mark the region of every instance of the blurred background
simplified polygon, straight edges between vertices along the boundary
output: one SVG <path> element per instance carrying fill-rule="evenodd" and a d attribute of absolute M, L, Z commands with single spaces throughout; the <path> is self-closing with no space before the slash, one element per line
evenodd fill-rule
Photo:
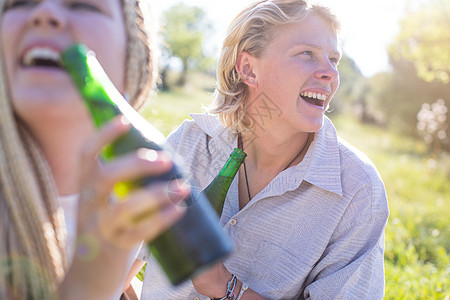
<path fill-rule="evenodd" d="M 378 167 L 387 189 L 390 211 L 390 216 L 386 230 L 386 299 L 450 299 L 450 142 L 449 121 L 450 93 L 450 0 L 380 0 L 376 1 L 356 0 L 323 0 L 317 2 L 329 6 L 342 22 L 341 40 L 344 56 L 340 64 L 341 86 L 331 104 L 329 116 L 335 124 L 340 135 L 367 154 Z M 140 112 L 166 136 L 193 112 L 200 112 L 212 102 L 215 82 L 215 70 L 219 49 L 228 25 L 239 11 L 252 1 L 246 0 L 210 1 L 204 0 L 173 0 L 159 1 L 153 0 L 153 8 L 160 21 L 162 54 L 160 69 L 159 91 Z"/>

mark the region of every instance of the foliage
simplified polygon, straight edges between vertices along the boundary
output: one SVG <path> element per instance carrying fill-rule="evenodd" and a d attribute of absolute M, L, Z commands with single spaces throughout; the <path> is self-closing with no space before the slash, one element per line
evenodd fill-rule
<path fill-rule="evenodd" d="M 450 68 L 450 21 L 450 0 L 423 1 L 419 8 L 408 11 L 400 24 L 402 29 L 388 49 L 392 71 L 373 75 L 368 84 L 366 109 L 368 114 L 391 130 L 413 137 L 422 138 L 421 132 L 417 131 L 417 116 L 424 103 L 431 103 L 441 98 L 448 108 L 450 103 L 450 80 L 449 76 Z M 447 138 L 439 139 L 434 148 L 450 152 L 450 142 L 448 130 L 450 126 L 450 121 L 448 117 L 442 127 Z"/>
<path fill-rule="evenodd" d="M 361 108 L 365 106 L 366 98 L 365 94 L 368 85 L 367 80 L 362 74 L 353 59 L 344 54 L 339 64 L 338 68 L 340 75 L 340 86 L 331 104 L 331 109 L 333 115 L 357 108 L 360 112 L 364 112 Z M 360 119 L 364 119 L 363 113 Z"/>
<path fill-rule="evenodd" d="M 173 6 L 164 12 L 162 17 L 163 31 L 166 44 L 172 55 L 181 59 L 183 66 L 183 71 L 181 75 L 179 85 L 185 85 L 189 64 L 193 64 L 196 60 L 197 64 L 201 64 L 205 58 L 203 51 L 203 42 L 206 34 L 211 30 L 212 26 L 208 20 L 207 20 L 205 12 L 200 8 L 195 6 L 190 6 L 181 2 Z"/>
<path fill-rule="evenodd" d="M 176 87 L 167 92 L 160 92 L 155 99 L 151 99 L 142 109 L 141 114 L 163 133 L 167 135 L 186 119 L 190 119 L 188 113 L 194 112 L 199 113 L 204 111 L 203 106 L 208 105 L 213 101 L 212 88 L 214 85 L 214 79 L 201 73 L 194 73 L 190 75 L 190 85 L 183 87 Z"/>
<path fill-rule="evenodd" d="M 427 146 L 423 141 L 413 139 L 366 124 L 357 123 L 352 116 L 342 114 L 332 117 L 340 135 L 367 154 L 377 166 L 385 183 L 389 201 L 390 215 L 386 229 L 385 271 L 386 277 L 386 299 L 447 299 L 450 292 L 450 222 L 448 215 L 450 208 L 450 155 L 442 152 L 435 160 L 427 159 Z M 183 119 L 188 118 L 187 112 L 201 112 L 203 104 L 209 104 L 212 98 L 205 89 L 212 86 L 213 78 L 207 82 L 206 77 L 200 77 L 199 82 L 188 91 L 179 89 L 173 92 L 160 94 L 147 105 L 144 110 L 150 118 L 151 122 L 167 134 L 178 126 Z"/>
<path fill-rule="evenodd" d="M 438 99 L 435 103 L 431 104 L 427 103 L 422 104 L 422 108 L 417 115 L 418 122 L 417 123 L 417 128 L 426 143 L 430 145 L 430 148 L 434 156 L 440 152 L 441 141 L 449 139 L 446 132 L 448 127 L 447 124 L 447 115 L 448 109 L 443 99 Z"/>
<path fill-rule="evenodd" d="M 368 113 L 372 114 L 375 118 L 392 130 L 402 134 L 415 137 L 419 137 L 416 127 L 417 119 L 417 115 L 420 110 L 423 103 L 429 103 L 433 102 L 437 99 L 443 99 L 447 107 L 450 105 L 450 85 L 439 82 L 427 82 L 417 76 L 414 67 L 412 63 L 402 59 L 395 59 L 391 56 L 391 63 L 393 70 L 389 73 L 379 73 L 373 76 L 369 81 L 369 90 L 367 94 L 367 99 L 368 103 L 367 107 Z M 447 140 L 442 140 L 441 148 L 450 150 L 450 146 Z M 449 128 L 450 120 L 447 120 L 447 128 Z"/>
<path fill-rule="evenodd" d="M 147 263 L 145 263 L 143 267 L 140 270 L 136 276 L 141 282 L 143 282 L 145 274 L 146 266 L 147 268 Z"/>
<path fill-rule="evenodd" d="M 426 2 L 418 9 L 410 12 L 401 22 L 401 31 L 396 38 L 395 42 L 390 46 L 390 53 L 398 58 L 401 57 L 414 63 L 418 75 L 426 81 L 431 81 L 436 80 L 445 83 L 450 83 L 450 0 L 431 0 Z"/>

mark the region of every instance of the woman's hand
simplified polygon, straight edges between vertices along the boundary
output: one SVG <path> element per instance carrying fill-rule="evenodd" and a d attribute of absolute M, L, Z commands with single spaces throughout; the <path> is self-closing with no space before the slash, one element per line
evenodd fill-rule
<path fill-rule="evenodd" d="M 177 181 L 168 183 L 152 184 L 146 187 L 134 190 L 118 201 L 111 199 L 111 193 L 115 183 L 127 181 L 146 175 L 157 175 L 168 171 L 172 165 L 170 156 L 162 152 L 144 149 L 123 156 L 109 162 L 99 162 L 97 157 L 104 146 L 117 138 L 129 129 L 129 125 L 120 119 L 116 119 L 98 132 L 85 146 L 81 154 L 80 166 L 81 170 L 79 210 L 78 217 L 78 240 L 73 264 L 60 289 L 60 298 L 69 299 L 75 295 L 63 291 L 70 291 L 72 287 L 79 288 L 76 297 L 80 299 L 99 299 L 106 298 L 121 287 L 128 271 L 129 263 L 139 242 L 152 240 L 169 227 L 183 215 L 185 209 L 178 203 L 189 194 L 189 188 Z"/>
<path fill-rule="evenodd" d="M 222 262 L 219 262 L 203 272 L 192 279 L 193 287 L 201 294 L 207 296 L 212 299 L 215 298 L 221 298 L 225 296 L 227 291 L 227 283 L 232 279 L 232 274 L 228 271 Z M 234 290 L 238 292 L 240 289 L 240 282 L 238 281 Z"/>
<path fill-rule="evenodd" d="M 208 297 L 211 299 L 218 298 L 218 299 L 222 298 L 226 295 L 227 291 L 227 286 L 232 278 L 232 274 L 228 271 L 222 262 L 219 262 L 203 272 L 192 279 L 193 286 L 199 293 Z M 243 300 L 247 299 L 254 300 L 264 300 L 265 298 L 260 295 L 256 292 L 252 290 L 247 287 L 245 287 L 242 294 L 240 299 Z M 234 299 L 236 299 L 241 291 L 242 286 L 243 288 L 243 283 L 237 278 L 235 287 L 232 293 L 235 295 Z"/>

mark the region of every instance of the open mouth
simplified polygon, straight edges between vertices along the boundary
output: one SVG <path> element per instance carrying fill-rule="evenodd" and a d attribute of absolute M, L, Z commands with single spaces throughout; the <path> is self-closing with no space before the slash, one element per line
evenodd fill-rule
<path fill-rule="evenodd" d="M 22 65 L 25 67 L 39 67 L 56 68 L 60 69 L 62 66 L 59 52 L 56 51 L 50 48 L 44 47 L 33 47 L 30 51 L 26 52 L 22 59 Z"/>
<path fill-rule="evenodd" d="M 301 98 L 307 102 L 313 105 L 319 106 L 320 107 L 324 107 L 324 104 L 327 97 L 327 95 L 319 93 L 309 92 L 301 92 L 300 95 Z"/>

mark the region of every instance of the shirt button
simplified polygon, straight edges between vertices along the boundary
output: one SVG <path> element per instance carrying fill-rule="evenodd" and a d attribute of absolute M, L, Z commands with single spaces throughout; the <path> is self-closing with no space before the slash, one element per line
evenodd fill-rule
<path fill-rule="evenodd" d="M 192 299 L 194 300 L 200 300 L 200 298 L 199 297 L 195 297 L 195 298 Z"/>
<path fill-rule="evenodd" d="M 236 219 L 232 219 L 229 221 L 230 225 L 234 226 L 235 225 L 236 225 L 237 222 Z"/>

